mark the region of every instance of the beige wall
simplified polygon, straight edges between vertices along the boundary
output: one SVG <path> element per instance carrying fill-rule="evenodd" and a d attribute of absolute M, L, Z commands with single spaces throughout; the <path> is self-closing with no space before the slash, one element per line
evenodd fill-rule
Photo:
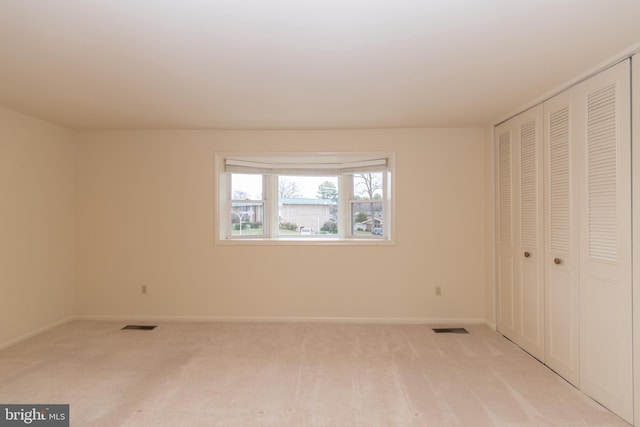
<path fill-rule="evenodd" d="M 486 135 L 483 129 L 447 129 L 261 132 L 223 131 L 74 132 L 0 107 L 0 284 L 4 309 L 0 310 L 0 348 L 77 315 L 89 317 L 144 317 L 276 319 L 323 318 L 389 320 L 484 320 L 487 297 L 486 226 Z M 397 156 L 397 245 L 380 247 L 333 246 L 224 246 L 214 244 L 214 151 L 334 151 L 349 150 L 394 151 Z M 434 297 L 435 285 L 443 287 L 443 297 Z M 140 295 L 140 285 L 148 285 L 149 295 Z"/>
<path fill-rule="evenodd" d="M 485 225 L 485 173 L 486 141 L 484 128 L 467 129 L 427 129 L 328 131 L 109 131 L 79 133 L 77 314 L 82 316 L 242 318 L 354 318 L 387 320 L 412 319 L 485 320 Z M 214 244 L 214 151 L 313 151 L 395 151 L 397 156 L 397 245 L 380 247 L 330 246 L 234 246 Z M 434 297 L 435 285 L 442 286 L 444 296 Z M 141 296 L 140 285 L 147 284 L 150 293 Z"/>
<path fill-rule="evenodd" d="M 71 132 L 59 127 L 0 107 L 0 348 L 68 319 L 74 314 L 75 222 L 76 147 Z"/>

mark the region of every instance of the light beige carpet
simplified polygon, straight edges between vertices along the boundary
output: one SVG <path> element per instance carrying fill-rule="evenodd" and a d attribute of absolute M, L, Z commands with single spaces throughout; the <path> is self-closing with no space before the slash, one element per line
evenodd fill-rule
<path fill-rule="evenodd" d="M 72 426 L 457 426 L 622 426 L 627 424 L 580 392 L 500 335 L 484 326 L 467 326 L 470 335 L 434 334 L 427 325 L 388 325 L 205 323 L 160 323 L 155 331 L 121 331 L 122 323 L 75 321 L 0 352 L 0 403 L 69 403 Z"/>

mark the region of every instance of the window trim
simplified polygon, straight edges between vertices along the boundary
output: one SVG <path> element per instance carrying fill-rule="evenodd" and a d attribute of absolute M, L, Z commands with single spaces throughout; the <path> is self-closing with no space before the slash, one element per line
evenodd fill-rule
<path fill-rule="evenodd" d="M 215 244 L 220 245 L 362 245 L 385 246 L 396 244 L 395 163 L 395 152 L 372 152 L 214 152 L 214 224 Z M 383 199 L 385 216 L 384 237 L 357 237 L 353 235 L 352 228 L 351 207 L 353 190 L 339 198 L 338 214 L 340 225 L 340 234 L 336 237 L 320 237 L 278 236 L 278 224 L 274 219 L 277 215 L 277 203 L 270 202 L 277 199 L 277 177 L 288 174 L 287 167 L 302 162 L 326 165 L 328 160 L 333 163 L 331 167 L 323 166 L 317 170 L 341 170 L 339 189 L 341 190 L 349 185 L 353 186 L 354 167 L 363 167 L 362 172 L 367 172 L 380 165 L 380 159 L 385 159 L 386 171 L 383 181 Z M 246 160 L 259 163 L 278 164 L 279 168 L 276 174 L 264 174 L 263 187 L 264 211 L 264 235 L 247 237 L 235 236 L 231 237 L 231 222 L 228 215 L 231 205 L 231 182 L 230 175 L 226 170 L 226 159 L 237 161 Z M 378 164 L 367 168 L 367 162 L 373 160 Z M 244 173 L 240 171 L 232 173 Z"/>

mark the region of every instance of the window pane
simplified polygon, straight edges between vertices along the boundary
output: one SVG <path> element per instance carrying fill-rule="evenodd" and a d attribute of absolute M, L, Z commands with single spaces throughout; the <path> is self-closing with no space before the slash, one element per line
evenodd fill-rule
<path fill-rule="evenodd" d="M 352 235 L 358 237 L 370 237 L 383 238 L 383 205 L 382 201 L 384 196 L 383 189 L 384 179 L 382 171 L 374 173 L 369 173 L 355 174 L 353 177 L 353 197 L 351 213 L 352 222 L 351 227 Z M 367 200 L 369 202 L 361 202 Z"/>
<path fill-rule="evenodd" d="M 231 232 L 232 236 L 260 236 L 264 235 L 263 225 L 264 215 L 263 188 L 263 176 L 254 174 L 231 174 L 231 198 L 232 198 L 230 219 L 231 223 Z"/>
<path fill-rule="evenodd" d="M 359 237 L 375 237 L 379 238 L 383 237 L 383 203 L 380 201 L 375 201 L 370 201 L 364 202 L 356 201 L 351 203 L 352 235 Z"/>
<path fill-rule="evenodd" d="M 338 197 L 338 177 L 285 176 L 278 176 L 278 196 L 279 236 L 329 237 L 336 236 L 338 231 L 337 215 Z"/>
<path fill-rule="evenodd" d="M 264 203 L 260 202 L 246 201 L 248 202 L 232 202 L 231 207 L 231 234 L 235 236 L 242 235 L 248 235 L 259 236 L 264 235 L 263 227 L 264 211 Z"/>
<path fill-rule="evenodd" d="M 231 198 L 234 200 L 263 200 L 263 176 L 254 174 L 231 174 Z"/>
<path fill-rule="evenodd" d="M 354 188 L 353 189 L 354 199 L 374 199 L 381 200 L 383 197 L 383 172 L 376 172 L 374 173 L 369 173 L 355 174 L 353 177 Z"/>

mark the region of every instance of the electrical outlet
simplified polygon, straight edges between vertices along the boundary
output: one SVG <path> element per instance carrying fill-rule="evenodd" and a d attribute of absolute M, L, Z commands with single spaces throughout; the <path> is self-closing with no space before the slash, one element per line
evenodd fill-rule
<path fill-rule="evenodd" d="M 441 296 L 442 294 L 442 290 L 440 286 L 436 286 L 435 289 L 435 296 Z"/>
<path fill-rule="evenodd" d="M 141 294 L 143 294 L 144 295 L 148 293 L 147 285 L 143 284 L 142 286 L 141 284 Z"/>

